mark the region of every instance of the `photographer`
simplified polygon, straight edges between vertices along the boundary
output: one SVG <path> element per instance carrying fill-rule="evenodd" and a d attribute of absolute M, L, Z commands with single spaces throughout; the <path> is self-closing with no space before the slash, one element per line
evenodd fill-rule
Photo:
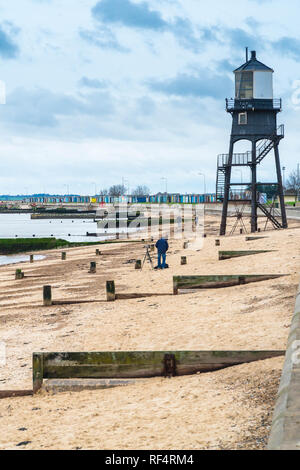
<path fill-rule="evenodd" d="M 158 266 L 154 269 L 165 269 L 169 266 L 166 263 L 166 255 L 169 248 L 169 246 L 167 241 L 165 238 L 161 237 L 156 243 L 156 247 L 158 252 Z"/>

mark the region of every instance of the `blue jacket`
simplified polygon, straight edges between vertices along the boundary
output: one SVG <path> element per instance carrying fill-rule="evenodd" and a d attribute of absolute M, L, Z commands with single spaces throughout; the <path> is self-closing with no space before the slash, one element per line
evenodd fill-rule
<path fill-rule="evenodd" d="M 168 250 L 169 246 L 167 240 L 166 240 L 163 238 L 162 238 L 157 241 L 156 246 L 157 249 L 159 254 L 165 254 Z"/>

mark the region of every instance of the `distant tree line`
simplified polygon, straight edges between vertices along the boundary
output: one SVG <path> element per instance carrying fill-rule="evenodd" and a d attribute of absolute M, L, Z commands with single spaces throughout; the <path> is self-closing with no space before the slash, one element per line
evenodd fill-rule
<path fill-rule="evenodd" d="M 125 196 L 127 189 L 124 185 L 114 185 L 107 189 L 103 189 L 99 191 L 100 196 L 101 195 L 107 195 L 115 197 Z M 131 195 L 136 196 L 140 196 L 140 197 L 144 196 L 148 196 L 150 194 L 150 190 L 147 186 L 139 185 L 131 192 Z"/>

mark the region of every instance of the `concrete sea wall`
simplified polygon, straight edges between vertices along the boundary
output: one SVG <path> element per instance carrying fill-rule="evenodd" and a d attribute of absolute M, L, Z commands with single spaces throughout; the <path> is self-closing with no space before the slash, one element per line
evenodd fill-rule
<path fill-rule="evenodd" d="M 268 450 L 300 450 L 300 285 L 299 287 L 296 302 L 287 348 L 285 361 L 276 403 L 268 446 Z"/>

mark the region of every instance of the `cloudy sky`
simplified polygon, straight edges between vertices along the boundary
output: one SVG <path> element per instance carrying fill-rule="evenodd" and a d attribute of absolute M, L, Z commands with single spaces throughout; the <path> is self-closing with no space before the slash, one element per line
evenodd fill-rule
<path fill-rule="evenodd" d="M 145 183 L 153 192 L 166 189 L 163 178 L 167 178 L 169 192 L 203 192 L 204 178 L 198 174 L 205 173 L 207 190 L 214 192 L 217 154 L 228 152 L 231 117 L 225 111 L 225 98 L 233 96 L 233 70 L 245 61 L 245 47 L 257 50 L 258 59 L 274 69 L 275 97 L 283 97 L 284 109 L 277 124 L 286 124 L 286 138 L 281 145 L 281 158 L 287 174 L 300 163 L 300 145 L 299 132 L 300 102 L 297 90 L 300 85 L 300 32 L 299 27 L 300 7 L 299 0 L 275 0 L 213 0 L 206 2 L 199 0 L 42 0 L 0 0 L 0 80 L 6 84 L 6 104 L 0 105 L 0 195 L 31 192 L 66 193 L 68 185 L 72 193 L 90 193 L 113 184 L 126 180 L 129 188 Z M 260 171 L 260 181 L 273 180 L 273 159 L 270 154 Z M 234 175 L 240 180 L 241 175 L 237 170 Z"/>

